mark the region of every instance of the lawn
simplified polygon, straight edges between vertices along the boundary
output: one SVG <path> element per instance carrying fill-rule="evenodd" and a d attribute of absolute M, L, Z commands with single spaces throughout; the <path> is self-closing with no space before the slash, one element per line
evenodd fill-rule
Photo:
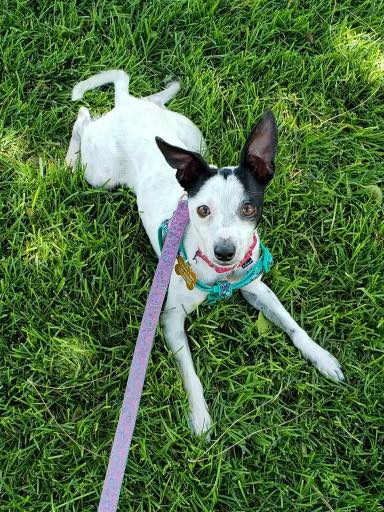
<path fill-rule="evenodd" d="M 267 512 L 284 511 L 384 511 L 384 372 L 384 262 L 383 191 L 384 103 L 383 0 L 301 1 L 234 0 L 230 1 L 170 0 L 96 2 L 3 0 L 0 15 L 2 73 L 0 85 L 0 358 L 0 508 L 1 512 L 96 511 L 137 332 L 156 262 L 139 222 L 133 193 L 125 189 L 109 191 L 90 189 L 80 173 L 70 174 L 63 162 L 78 107 L 86 104 L 93 114 L 106 112 L 114 102 L 110 87 L 85 94 L 84 102 L 70 103 L 70 90 L 77 81 L 107 68 L 123 68 L 131 75 L 131 93 L 140 97 L 157 91 L 172 78 L 180 78 L 183 87 L 169 107 L 190 116 L 207 138 L 210 161 L 218 165 L 235 165 L 247 132 L 266 107 L 274 109 L 280 134 L 276 176 L 269 187 L 260 231 L 276 262 L 266 281 L 300 324 L 341 362 L 346 378 L 344 385 L 327 380 L 303 359 L 280 329 L 262 322 L 239 294 L 215 307 L 203 307 L 189 319 L 188 332 L 193 355 L 215 425 L 211 445 L 191 436 L 187 423 L 187 403 L 173 359 L 159 331 L 155 341 L 120 503 L 119 511 Z"/>

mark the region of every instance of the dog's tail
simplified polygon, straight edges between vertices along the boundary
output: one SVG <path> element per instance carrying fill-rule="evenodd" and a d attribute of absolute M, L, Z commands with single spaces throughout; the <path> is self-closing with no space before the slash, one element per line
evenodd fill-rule
<path fill-rule="evenodd" d="M 113 83 L 115 88 L 115 105 L 124 97 L 128 97 L 129 77 L 126 72 L 119 70 L 107 70 L 109 71 L 104 71 L 92 76 L 87 79 L 76 84 L 72 91 L 72 100 L 75 101 L 81 99 L 86 91 L 105 85 L 109 83 Z"/>

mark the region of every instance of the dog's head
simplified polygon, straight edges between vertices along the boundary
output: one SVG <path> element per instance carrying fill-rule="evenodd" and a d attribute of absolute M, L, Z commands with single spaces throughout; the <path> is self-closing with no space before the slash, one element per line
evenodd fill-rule
<path fill-rule="evenodd" d="M 262 118 L 253 128 L 240 155 L 240 161 L 237 167 L 214 168 L 207 163 L 200 154 L 171 145 L 157 137 L 156 142 L 169 165 L 177 170 L 176 175 L 177 180 L 187 193 L 191 226 L 200 248 L 210 260 L 221 266 L 233 265 L 241 261 L 250 247 L 255 229 L 261 217 L 265 187 L 273 177 L 275 168 L 274 159 L 277 147 L 277 130 L 274 114 L 268 110 Z"/>

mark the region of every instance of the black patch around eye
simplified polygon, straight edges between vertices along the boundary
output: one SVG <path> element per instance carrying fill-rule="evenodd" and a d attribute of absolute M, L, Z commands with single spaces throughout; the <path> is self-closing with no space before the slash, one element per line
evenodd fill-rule
<path fill-rule="evenodd" d="M 244 188 L 246 197 L 244 202 L 248 202 L 252 204 L 256 207 L 256 212 L 254 216 L 247 217 L 241 214 L 241 210 L 242 206 L 240 208 L 240 217 L 245 220 L 254 221 L 257 225 L 260 219 L 262 211 L 264 198 L 264 191 L 265 187 L 258 182 L 246 168 L 240 166 L 234 169 L 233 173 L 243 186 Z"/>

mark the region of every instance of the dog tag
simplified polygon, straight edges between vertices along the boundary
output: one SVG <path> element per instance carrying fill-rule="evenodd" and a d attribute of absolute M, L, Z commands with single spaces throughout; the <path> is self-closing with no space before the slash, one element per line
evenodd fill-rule
<path fill-rule="evenodd" d="M 187 289 L 192 290 L 197 282 L 197 278 L 195 274 L 190 267 L 181 256 L 177 256 L 177 263 L 175 267 L 175 272 L 183 278 L 186 283 Z"/>

